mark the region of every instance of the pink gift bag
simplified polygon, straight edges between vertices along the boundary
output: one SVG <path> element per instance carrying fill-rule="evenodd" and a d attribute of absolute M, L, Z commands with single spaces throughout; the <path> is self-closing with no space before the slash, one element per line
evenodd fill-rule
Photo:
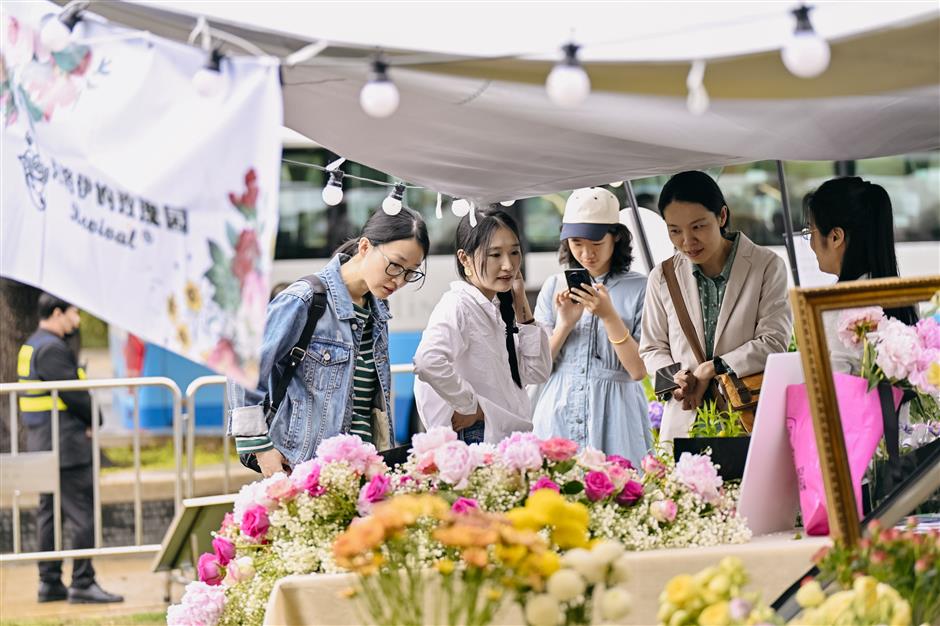
<path fill-rule="evenodd" d="M 787 386 L 786 421 L 798 479 L 802 517 L 805 530 L 808 535 L 827 535 L 829 531 L 825 489 L 823 482 L 809 402 L 805 384 Z M 835 372 L 834 377 L 837 400 L 839 408 L 859 517 L 862 518 L 861 481 L 865 471 L 883 435 L 884 428 L 881 404 L 877 388 L 867 391 L 868 382 L 863 378 Z M 903 392 L 893 387 L 894 406 L 897 411 Z"/>

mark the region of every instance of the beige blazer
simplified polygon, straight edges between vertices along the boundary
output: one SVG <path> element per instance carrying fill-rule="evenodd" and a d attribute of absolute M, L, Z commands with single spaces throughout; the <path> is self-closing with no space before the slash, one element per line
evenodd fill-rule
<path fill-rule="evenodd" d="M 742 233 L 717 320 L 714 356 L 720 356 L 731 369 L 741 377 L 763 371 L 767 355 L 786 351 L 792 328 L 792 315 L 787 295 L 786 267 L 784 261 L 772 251 L 756 245 Z M 698 363 L 679 323 L 660 264 L 651 271 L 648 281 L 639 351 L 648 371 L 652 376 L 660 368 L 677 362 L 692 370 Z M 702 310 L 692 264 L 684 254 L 676 253 L 674 261 L 680 288 L 700 343 L 704 346 L 704 326 Z M 662 441 L 686 435 L 693 421 L 694 412 L 682 410 L 680 401 L 670 400 L 665 406 L 660 434 Z"/>

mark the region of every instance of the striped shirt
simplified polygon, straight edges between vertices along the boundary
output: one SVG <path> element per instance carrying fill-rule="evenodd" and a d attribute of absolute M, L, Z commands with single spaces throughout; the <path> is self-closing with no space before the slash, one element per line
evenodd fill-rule
<path fill-rule="evenodd" d="M 373 350 L 373 324 L 369 309 L 353 304 L 357 320 L 362 327 L 362 332 L 354 371 L 353 384 L 353 413 L 350 434 L 357 435 L 366 443 L 373 443 L 372 422 L 372 410 L 377 381 Z"/>

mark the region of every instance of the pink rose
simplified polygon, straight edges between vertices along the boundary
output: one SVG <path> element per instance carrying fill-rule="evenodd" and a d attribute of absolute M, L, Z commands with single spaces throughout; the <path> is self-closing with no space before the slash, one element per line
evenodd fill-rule
<path fill-rule="evenodd" d="M 620 465 L 612 464 L 607 468 L 606 473 L 614 485 L 614 490 L 617 491 L 621 490 L 634 475 L 633 470 L 631 469 L 627 469 Z"/>
<path fill-rule="evenodd" d="M 599 471 L 589 471 L 585 477 L 585 491 L 589 500 L 596 501 L 605 498 L 613 493 L 615 488 L 614 485 L 606 473 Z"/>
<path fill-rule="evenodd" d="M 218 585 L 222 582 L 225 574 L 224 570 L 215 555 L 210 553 L 203 553 L 198 560 L 197 568 L 198 576 L 201 581 L 213 586 Z"/>
<path fill-rule="evenodd" d="M 412 439 L 412 450 L 416 455 L 421 456 L 428 452 L 432 452 L 439 447 L 450 441 L 454 441 L 458 439 L 457 433 L 450 428 L 445 426 L 436 426 L 423 433 L 415 434 Z"/>
<path fill-rule="evenodd" d="M 651 454 L 647 454 L 641 461 L 641 467 L 645 473 L 658 478 L 664 477 L 666 473 L 666 466 L 657 458 Z"/>
<path fill-rule="evenodd" d="M 262 506 L 255 506 L 245 510 L 241 527 L 242 532 L 255 539 L 262 537 L 267 531 L 269 527 L 269 521 L 266 509 Z"/>
<path fill-rule="evenodd" d="M 616 465 L 625 469 L 631 470 L 635 468 L 634 467 L 629 459 L 619 455 L 613 454 L 615 455 L 608 455 L 606 459 L 608 463 Z"/>
<path fill-rule="evenodd" d="M 513 432 L 510 436 L 499 443 L 497 450 L 506 466 L 517 471 L 523 471 L 537 469 L 542 466 L 543 461 L 538 438 L 532 433 Z"/>
<path fill-rule="evenodd" d="M 373 504 L 384 499 L 390 489 L 391 479 L 383 473 L 375 476 L 365 485 L 361 488 L 358 500 L 357 507 L 358 513 L 362 516 L 368 515 L 371 511 Z"/>
<path fill-rule="evenodd" d="M 319 484 L 319 477 L 321 469 L 319 465 L 313 467 L 308 475 L 304 485 L 304 489 L 310 496 L 317 497 L 326 492 L 325 488 Z"/>
<path fill-rule="evenodd" d="M 268 498 L 278 502 L 282 502 L 293 499 L 298 494 L 299 490 L 288 476 L 281 474 L 277 474 L 271 478 L 280 477 L 267 485 L 266 494 Z"/>
<path fill-rule="evenodd" d="M 234 516 L 233 512 L 228 512 L 223 516 L 223 520 L 221 524 L 220 532 L 225 532 L 229 528 L 235 523 Z"/>
<path fill-rule="evenodd" d="M 546 476 L 540 476 L 538 480 L 530 487 L 530 494 L 541 489 L 550 489 L 560 493 L 560 489 L 559 485 Z"/>
<path fill-rule="evenodd" d="M 577 453 L 578 446 L 574 441 L 559 437 L 554 437 L 546 440 L 540 441 L 539 446 L 541 452 L 544 457 L 552 461 L 558 462 L 567 460 L 571 458 Z"/>
<path fill-rule="evenodd" d="M 607 466 L 606 460 L 606 456 L 602 451 L 589 447 L 585 447 L 577 457 L 578 464 L 587 469 L 597 471 L 605 471 Z"/>
<path fill-rule="evenodd" d="M 458 489 L 466 488 L 469 476 L 475 466 L 467 444 L 461 440 L 450 441 L 439 447 L 434 452 L 434 464 L 438 469 L 440 478 L 444 481 Z"/>
<path fill-rule="evenodd" d="M 217 536 L 212 541 L 214 552 L 220 564 L 224 566 L 228 564 L 235 556 L 236 552 L 235 545 L 226 538 Z"/>
<path fill-rule="evenodd" d="M 375 463 L 381 460 L 373 444 L 365 443 L 356 435 L 338 435 L 323 441 L 317 449 L 316 456 L 322 464 L 334 462 L 345 462 L 356 472 L 361 475 L 366 474 Z"/>
<path fill-rule="evenodd" d="M 478 503 L 475 499 L 463 497 L 459 497 L 452 505 L 452 512 L 455 514 L 465 514 L 471 511 L 479 509 Z"/>
<path fill-rule="evenodd" d="M 671 523 L 675 518 L 677 514 L 677 506 L 675 502 L 671 500 L 659 500 L 650 504 L 650 513 L 653 518 L 662 523 Z"/>
<path fill-rule="evenodd" d="M 629 480 L 616 498 L 617 503 L 625 506 L 629 506 L 634 504 L 642 497 L 644 492 L 642 484 L 633 480 Z"/>
<path fill-rule="evenodd" d="M 882 307 L 866 307 L 844 310 L 840 316 L 837 333 L 839 338 L 846 347 L 852 348 L 860 345 L 868 333 L 878 330 L 880 324 L 885 318 Z"/>

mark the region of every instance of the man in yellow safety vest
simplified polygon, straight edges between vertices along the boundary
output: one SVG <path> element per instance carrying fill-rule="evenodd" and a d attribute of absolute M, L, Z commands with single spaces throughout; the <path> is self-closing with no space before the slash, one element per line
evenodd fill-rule
<path fill-rule="evenodd" d="M 60 487 L 63 519 L 72 526 L 72 548 L 81 549 L 94 547 L 92 444 L 90 434 L 92 419 L 91 397 L 87 391 L 61 391 L 56 401 L 59 418 L 59 457 Z M 64 338 L 77 330 L 80 321 L 78 308 L 50 294 L 43 293 L 38 300 L 39 326 L 20 349 L 17 365 L 19 382 L 61 381 L 85 378 L 84 373 L 78 366 L 76 355 Z M 76 559 L 73 564 L 71 586 L 67 589 L 61 581 L 62 561 L 43 561 L 39 563 L 40 583 L 37 601 L 44 602 L 68 599 L 72 603 L 99 603 L 124 601 L 121 596 L 106 592 L 96 583 L 94 570 L 90 559 Z M 27 451 L 47 451 L 52 449 L 52 424 L 53 396 L 48 390 L 22 394 L 19 398 L 20 415 L 27 428 Z M 52 494 L 41 494 L 37 517 L 40 551 L 54 550 L 54 515 Z"/>

